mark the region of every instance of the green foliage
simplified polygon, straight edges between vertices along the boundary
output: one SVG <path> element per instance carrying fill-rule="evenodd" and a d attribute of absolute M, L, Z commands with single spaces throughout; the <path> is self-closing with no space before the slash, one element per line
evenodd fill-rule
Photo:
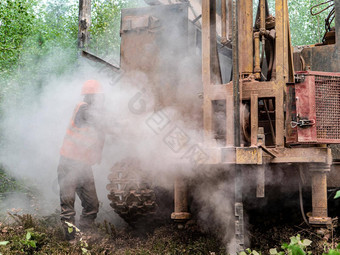
<path fill-rule="evenodd" d="M 36 18 L 34 12 L 34 7 L 36 7 L 37 1 L 33 0 L 0 0 L 0 11 L 0 77 L 3 69 L 8 72 L 14 70 L 10 68 L 16 65 L 22 51 L 25 41 L 29 36 L 33 35 L 34 26 Z"/>
<path fill-rule="evenodd" d="M 53 1 L 21 0 L 0 0 L 0 95 L 2 99 L 9 93 L 19 95 L 24 86 L 39 90 L 44 87 L 46 76 L 56 77 L 72 71 L 78 58 L 77 44 L 78 24 L 78 0 L 69 1 L 65 0 Z M 92 0 L 92 24 L 90 29 L 91 37 L 90 51 L 101 57 L 119 59 L 120 34 L 120 12 L 122 8 L 135 7 L 142 4 L 143 0 Z M 290 24 L 292 35 L 292 41 L 294 45 L 310 44 L 320 41 L 324 32 L 323 17 L 328 13 L 324 13 L 319 17 L 311 17 L 309 10 L 315 2 L 311 0 L 303 0 L 301 1 L 289 1 Z M 275 7 L 274 0 L 269 0 L 270 11 L 275 15 Z M 50 59 L 51 63 L 46 65 L 46 59 Z M 257 6 L 258 0 L 254 0 L 254 6 Z"/>
<path fill-rule="evenodd" d="M 32 254 L 39 250 L 40 248 L 45 242 L 46 235 L 43 233 L 37 232 L 32 228 L 28 229 L 26 229 L 26 235 L 20 240 L 19 241 L 19 245 L 21 245 L 21 250 L 26 253 L 31 254 Z"/>
<path fill-rule="evenodd" d="M 322 39 L 325 32 L 324 25 L 324 21 L 328 13 L 328 11 L 322 13 L 316 16 L 312 16 L 310 12 L 310 8 L 317 4 L 318 2 L 311 0 L 305 0 L 303 1 L 289 1 L 289 11 L 290 25 L 293 45 L 303 45 L 319 43 Z M 320 8 L 317 9 L 321 10 Z"/>
<path fill-rule="evenodd" d="M 339 243 L 337 247 L 335 248 L 337 249 L 331 249 L 327 252 L 329 253 L 323 253 L 323 255 L 340 255 L 340 244 Z"/>
<path fill-rule="evenodd" d="M 313 0 L 302 0 L 298 1 L 288 1 L 288 6 L 290 27 L 291 33 L 292 45 L 305 45 L 319 43 L 322 39 L 325 32 L 324 25 L 324 21 L 330 10 L 324 12 L 316 16 L 312 16 L 310 12 L 311 7 L 321 2 Z M 275 16 L 275 0 L 268 0 L 269 9 L 271 14 Z M 256 14 L 257 7 L 259 0 L 254 0 L 254 14 Z M 325 5 L 315 9 L 318 10 L 324 9 Z M 334 26 L 334 20 L 333 23 Z"/>
<path fill-rule="evenodd" d="M 252 250 L 248 248 L 247 250 L 246 248 L 246 250 L 239 253 L 239 255 L 248 255 L 246 254 L 253 255 L 261 255 L 261 251 L 260 253 L 254 250 Z"/>
<path fill-rule="evenodd" d="M 74 231 L 76 231 L 76 233 L 79 233 L 80 232 L 79 228 L 78 228 L 73 224 L 69 222 L 65 221 L 65 225 L 66 224 L 68 228 L 68 232 L 71 233 Z"/>
<path fill-rule="evenodd" d="M 3 99 L 10 97 L 10 102 L 18 103 L 24 87 L 30 88 L 33 91 L 38 91 L 43 87 L 46 82 L 46 76 L 55 77 L 69 71 L 77 59 L 77 31 L 78 27 L 77 22 L 77 5 L 75 0 L 71 3 L 65 0 L 46 3 L 34 0 L 7 0 L 5 5 L 0 4 L 0 21 L 2 24 L 0 27 L 0 98 L 3 103 L 9 103 Z M 49 59 L 50 63 L 46 64 L 46 59 Z M 8 50 L 1 50 L 5 48 Z"/>
<path fill-rule="evenodd" d="M 80 243 L 81 251 L 83 255 L 90 255 L 91 253 L 88 249 L 89 246 L 87 242 L 85 242 L 87 241 L 82 239 L 84 238 L 80 238 Z"/>
<path fill-rule="evenodd" d="M 340 251 L 337 249 L 338 250 L 330 249 L 328 253 L 323 253 L 323 255 L 340 255 Z"/>
<path fill-rule="evenodd" d="M 340 196 L 340 190 L 338 190 L 335 195 L 334 198 L 335 199 L 339 198 Z"/>
<path fill-rule="evenodd" d="M 21 240 L 21 242 L 25 247 L 30 248 L 35 248 L 38 246 L 36 245 L 37 243 L 36 241 L 32 239 L 32 232 L 28 231 L 27 230 L 26 236 L 24 240 Z"/>
<path fill-rule="evenodd" d="M 77 67 L 78 53 L 77 43 L 78 31 L 78 0 L 69 1 L 65 0 L 54 1 L 20 0 L 0 0 L 0 96 L 0 100 L 5 104 L 4 99 L 11 95 L 10 102 L 19 103 L 24 86 L 38 93 L 42 90 L 48 79 L 56 79 L 62 75 L 69 74 Z M 109 57 L 113 56 L 118 60 L 119 56 L 120 36 L 120 12 L 122 8 L 136 6 L 139 0 L 126 1 L 122 0 L 92 0 L 92 25 L 90 29 L 91 37 L 90 51 L 102 57 Z"/>
<path fill-rule="evenodd" d="M 299 255 L 312 254 L 312 252 L 308 250 L 312 242 L 311 240 L 305 239 L 302 240 L 299 234 L 296 236 L 294 236 L 290 238 L 290 242 L 289 244 L 285 243 L 281 246 L 282 251 L 277 251 L 277 249 L 276 248 L 270 249 L 269 253 L 272 255 Z"/>
<path fill-rule="evenodd" d="M 136 0 L 129 1 L 121 0 L 92 0 L 92 22 L 90 31 L 91 39 L 90 50 L 97 55 L 113 58 L 119 54 L 120 42 L 120 35 L 121 9 L 130 7 L 134 7 L 138 5 L 138 1 Z"/>

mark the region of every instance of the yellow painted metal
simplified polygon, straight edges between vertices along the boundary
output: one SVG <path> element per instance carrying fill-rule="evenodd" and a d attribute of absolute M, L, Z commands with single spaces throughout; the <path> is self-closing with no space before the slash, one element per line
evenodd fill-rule
<path fill-rule="evenodd" d="M 255 53 L 254 70 L 255 73 L 259 74 L 259 77 L 257 78 L 260 78 L 261 69 L 260 64 L 260 34 L 261 33 L 258 32 L 254 33 L 254 44 L 255 50 L 254 48 Z"/>
<path fill-rule="evenodd" d="M 203 101 L 204 114 L 203 118 L 204 124 L 204 141 L 206 145 L 210 146 L 214 146 L 213 136 L 212 138 L 213 130 L 212 116 L 213 112 L 212 103 L 208 95 L 208 91 L 211 84 L 211 65 L 212 67 L 211 58 L 211 52 L 210 50 L 211 46 L 211 42 L 210 38 L 213 37 L 212 30 L 217 28 L 215 23 L 210 24 L 211 16 L 210 9 L 210 5 L 212 1 L 208 0 L 203 0 L 202 3 L 202 78 L 203 82 L 204 102 Z"/>
<path fill-rule="evenodd" d="M 275 84 L 276 94 L 275 100 L 276 118 L 276 146 L 280 147 L 284 147 L 284 97 L 285 85 L 287 81 L 287 70 L 285 64 L 288 61 L 285 61 L 287 53 L 287 45 L 286 33 L 285 4 L 286 0 L 276 0 L 276 17 L 275 21 L 276 39 L 276 57 L 275 61 L 276 65 L 276 80 Z"/>
<path fill-rule="evenodd" d="M 262 155 L 263 153 L 261 148 L 255 147 L 240 147 L 236 148 L 236 164 L 261 164 L 263 163 L 262 159 Z"/>
<path fill-rule="evenodd" d="M 228 0 L 221 0 L 221 32 L 221 37 L 222 35 L 221 41 L 222 43 L 226 43 L 227 41 L 227 37 L 226 39 L 227 33 L 227 18 L 226 13 L 227 5 L 226 1 Z"/>
<path fill-rule="evenodd" d="M 265 8 L 265 0 L 260 0 L 260 30 L 262 34 L 265 31 L 266 27 L 265 28 L 266 23 Z"/>
<path fill-rule="evenodd" d="M 252 74 L 253 72 L 253 14 L 253 0 L 239 0 L 239 30 L 239 71 L 242 76 Z"/>
<path fill-rule="evenodd" d="M 255 93 L 257 92 L 253 92 L 251 96 L 251 103 L 250 101 L 251 107 L 250 107 L 251 109 L 251 146 L 257 146 L 258 125 L 258 94 Z"/>

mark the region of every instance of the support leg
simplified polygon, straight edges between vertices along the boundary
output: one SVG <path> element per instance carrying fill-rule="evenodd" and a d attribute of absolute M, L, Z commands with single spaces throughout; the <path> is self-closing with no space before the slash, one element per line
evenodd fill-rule
<path fill-rule="evenodd" d="M 191 216 L 189 212 L 188 211 L 188 201 L 187 186 L 185 182 L 182 177 L 177 177 L 175 181 L 174 188 L 174 206 L 175 210 L 176 211 L 171 214 L 171 219 L 172 219 L 177 222 L 181 223 L 185 222 L 191 218 Z"/>
<path fill-rule="evenodd" d="M 317 225 L 324 225 L 331 224 L 331 219 L 328 215 L 327 204 L 327 173 L 330 169 L 330 165 L 324 165 L 314 164 L 309 167 L 312 172 L 312 204 L 313 210 L 312 215 L 309 219 L 310 224 Z"/>

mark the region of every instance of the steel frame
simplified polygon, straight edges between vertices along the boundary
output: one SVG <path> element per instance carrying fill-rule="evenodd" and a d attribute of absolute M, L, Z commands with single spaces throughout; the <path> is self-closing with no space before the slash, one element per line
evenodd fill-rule
<path fill-rule="evenodd" d="M 330 149 L 322 147 L 294 148 L 285 147 L 285 117 L 284 112 L 286 84 L 294 82 L 294 72 L 292 50 L 289 27 L 287 0 L 276 0 L 276 20 L 275 29 L 276 33 L 275 64 L 275 77 L 270 81 L 262 82 L 255 80 L 258 70 L 254 70 L 253 55 L 253 41 L 252 0 L 238 0 L 238 27 L 233 29 L 238 29 L 238 66 L 234 66 L 234 71 L 240 69 L 236 76 L 240 79 L 233 82 L 239 82 L 239 91 L 235 91 L 234 83 L 221 84 L 218 69 L 216 46 L 216 0 L 202 0 L 202 74 L 204 97 L 204 139 L 206 150 L 210 154 L 208 165 L 225 165 L 226 170 L 231 168 L 227 166 L 232 164 L 241 165 L 251 164 L 256 165 L 269 164 L 273 165 L 291 163 L 306 163 L 314 166 L 312 171 L 313 179 L 312 184 L 313 216 L 309 218 L 311 224 L 329 224 L 331 221 L 327 214 L 327 179 L 326 174 L 329 170 L 332 160 Z M 259 126 L 258 113 L 258 101 L 263 98 L 275 98 L 275 147 L 268 148 L 258 144 L 258 130 Z M 234 129 L 240 129 L 239 124 L 234 127 L 236 110 L 234 100 L 238 95 L 240 102 L 244 100 L 250 100 L 251 130 L 251 147 L 241 147 L 235 143 L 234 136 L 240 134 Z M 225 147 L 218 147 L 214 138 L 213 111 L 213 103 L 216 99 L 226 101 L 226 130 Z M 261 18 L 265 17 L 262 10 Z"/>

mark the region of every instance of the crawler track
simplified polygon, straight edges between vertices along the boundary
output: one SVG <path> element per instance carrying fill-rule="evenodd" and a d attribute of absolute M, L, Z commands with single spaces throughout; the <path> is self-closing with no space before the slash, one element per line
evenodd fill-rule
<path fill-rule="evenodd" d="M 138 220 L 147 216 L 154 215 L 157 209 L 156 197 L 151 185 L 147 182 L 146 182 L 139 165 L 138 161 L 134 159 L 128 158 L 117 163 L 111 168 L 111 172 L 108 177 L 110 182 L 106 187 L 109 192 L 108 198 L 111 202 L 110 204 L 114 211 L 128 223 L 133 224 L 137 222 Z"/>

